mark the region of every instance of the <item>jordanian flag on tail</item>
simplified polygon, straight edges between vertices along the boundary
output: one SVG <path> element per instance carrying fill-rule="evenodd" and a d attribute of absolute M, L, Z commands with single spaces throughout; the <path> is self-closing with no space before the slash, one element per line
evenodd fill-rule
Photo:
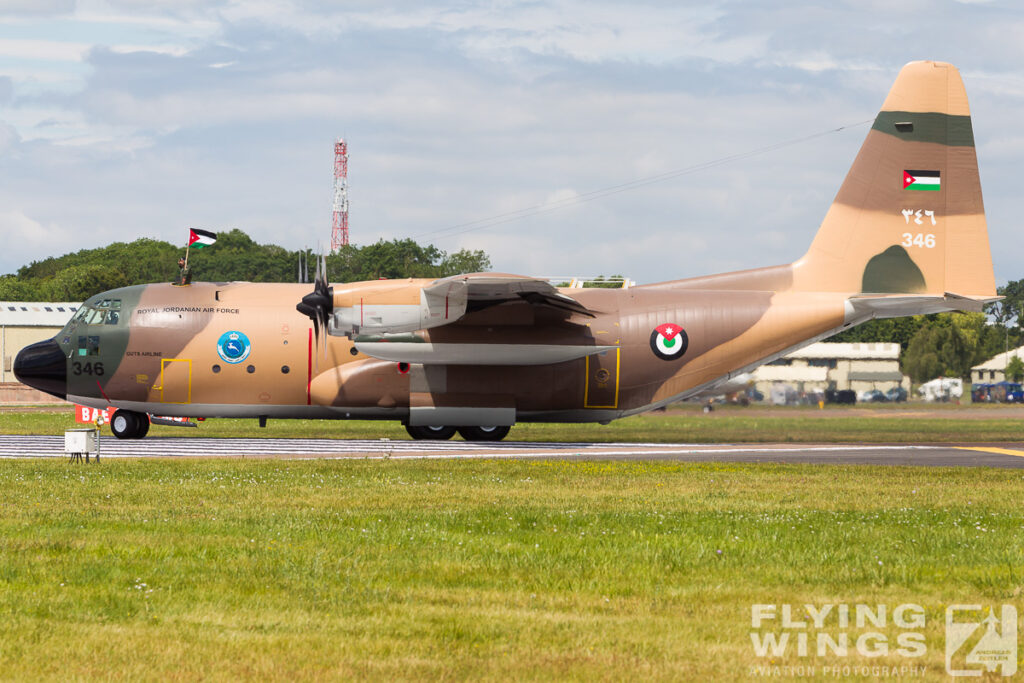
<path fill-rule="evenodd" d="M 904 170 L 903 181 L 903 190 L 929 191 L 940 191 L 940 171 L 934 170 Z"/>
<path fill-rule="evenodd" d="M 215 233 L 199 229 L 190 229 L 190 234 L 188 246 L 197 249 L 214 244 L 216 240 L 216 235 Z"/>

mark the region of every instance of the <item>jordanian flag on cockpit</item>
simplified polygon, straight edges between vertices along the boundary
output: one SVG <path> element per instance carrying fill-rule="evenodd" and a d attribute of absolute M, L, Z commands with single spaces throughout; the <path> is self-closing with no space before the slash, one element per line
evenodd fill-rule
<path fill-rule="evenodd" d="M 216 235 L 215 233 L 199 229 L 190 229 L 190 234 L 188 246 L 197 249 L 214 244 L 216 240 Z"/>
<path fill-rule="evenodd" d="M 926 191 L 940 191 L 940 171 L 936 170 L 904 170 L 903 181 L 903 189 L 907 190 Z"/>

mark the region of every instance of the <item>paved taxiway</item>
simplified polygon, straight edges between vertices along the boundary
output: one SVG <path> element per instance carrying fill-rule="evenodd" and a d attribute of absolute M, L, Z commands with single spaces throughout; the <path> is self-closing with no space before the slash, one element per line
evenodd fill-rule
<path fill-rule="evenodd" d="M 543 443 L 505 442 L 486 444 L 457 441 L 439 442 L 376 440 L 201 438 L 152 437 L 137 441 L 118 440 L 112 437 L 102 437 L 101 448 L 102 457 L 275 457 L 298 458 L 447 458 L 452 459 L 485 458 L 642 459 L 699 462 L 763 462 L 943 466 L 978 466 L 1024 468 L 1024 444 L 898 445 L 815 444 L 675 444 L 653 443 Z M 0 435 L 0 457 L 64 457 L 63 436 L 28 436 Z"/>

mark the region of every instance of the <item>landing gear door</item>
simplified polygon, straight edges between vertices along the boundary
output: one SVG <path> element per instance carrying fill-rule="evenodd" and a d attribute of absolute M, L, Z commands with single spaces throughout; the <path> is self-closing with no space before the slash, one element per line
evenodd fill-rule
<path fill-rule="evenodd" d="M 181 404 L 191 403 L 191 359 L 161 359 L 160 392 L 160 401 L 164 403 Z"/>
<path fill-rule="evenodd" d="M 585 385 L 584 408 L 617 409 L 618 405 L 618 390 L 620 358 L 620 348 L 615 348 L 585 357 Z"/>

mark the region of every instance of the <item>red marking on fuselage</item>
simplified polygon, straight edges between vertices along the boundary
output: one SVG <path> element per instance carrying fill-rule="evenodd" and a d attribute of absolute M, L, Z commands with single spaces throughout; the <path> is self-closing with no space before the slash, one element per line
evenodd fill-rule
<path fill-rule="evenodd" d="M 103 398 L 110 404 L 111 402 L 109 398 L 106 394 L 98 379 L 97 378 L 96 383 L 98 388 Z"/>
<path fill-rule="evenodd" d="M 311 405 L 311 389 L 313 350 L 313 329 L 309 327 L 308 344 L 307 375 L 307 405 Z"/>

